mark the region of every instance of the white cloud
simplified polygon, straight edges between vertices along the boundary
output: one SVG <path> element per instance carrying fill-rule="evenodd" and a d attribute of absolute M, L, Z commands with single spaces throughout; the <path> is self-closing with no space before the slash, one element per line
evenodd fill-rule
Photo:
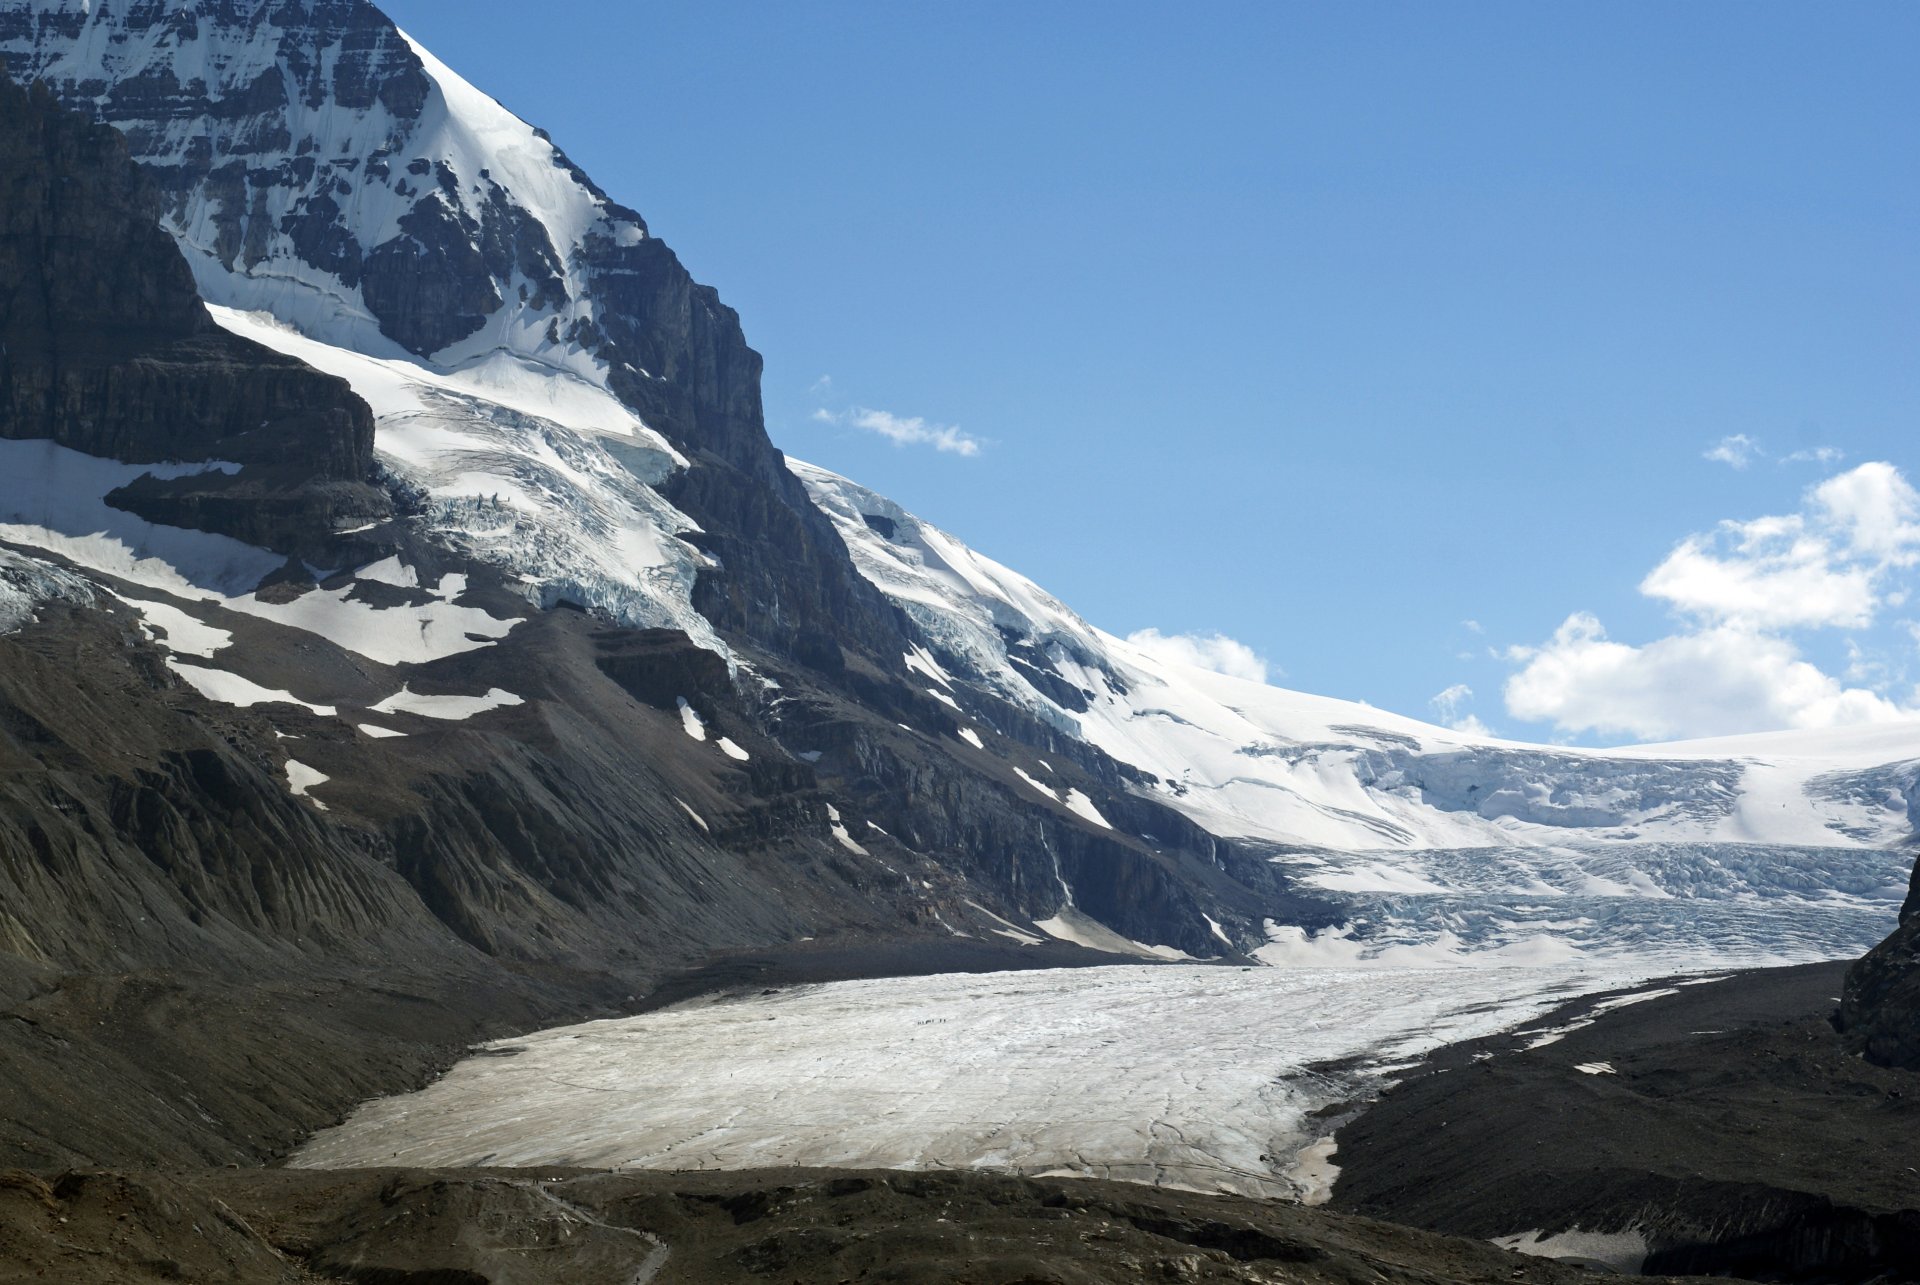
<path fill-rule="evenodd" d="M 1640 593 L 1669 602 L 1680 611 L 1717 623 L 1736 623 L 1759 628 L 1835 626 L 1857 628 L 1869 625 L 1878 604 L 1875 567 L 1852 561 L 1797 520 L 1774 525 L 1770 518 L 1746 524 L 1726 523 L 1717 534 L 1688 536 L 1639 584 Z"/>
<path fill-rule="evenodd" d="M 1803 658 L 1787 639 L 1737 625 L 1723 625 L 1660 639 L 1641 648 L 1611 641 L 1594 615 L 1576 612 L 1539 648 L 1513 648 L 1508 655 L 1523 666 L 1505 684 L 1506 707 L 1517 718 L 1551 722 L 1563 732 L 1626 735 L 1645 740 L 1688 738 L 1787 728 L 1811 728 L 1893 720 L 1915 714 L 1867 688 L 1847 687 Z"/>
<path fill-rule="evenodd" d="M 1474 619 L 1465 619 L 1460 622 L 1463 628 L 1476 635 L 1480 635 L 1484 634 L 1484 628 L 1478 620 Z"/>
<path fill-rule="evenodd" d="M 1703 458 L 1716 462 L 1724 463 L 1737 470 L 1743 470 L 1748 467 L 1754 458 L 1765 454 L 1758 441 L 1745 434 L 1734 434 L 1723 438 L 1703 453 Z"/>
<path fill-rule="evenodd" d="M 1479 717 L 1465 711 L 1465 706 L 1472 702 L 1473 696 L 1472 688 L 1464 683 L 1456 683 L 1436 694 L 1429 702 L 1445 726 L 1454 731 L 1480 736 L 1492 736 L 1493 732 Z"/>
<path fill-rule="evenodd" d="M 1158 629 L 1148 628 L 1129 634 L 1126 641 L 1158 659 L 1175 662 L 1258 683 L 1267 683 L 1269 675 L 1269 663 L 1249 646 L 1222 634 L 1162 634 Z"/>
<path fill-rule="evenodd" d="M 938 451 L 968 457 L 978 455 L 984 443 L 956 426 L 933 424 L 920 417 L 901 417 L 886 411 L 856 406 L 848 411 L 835 412 L 822 408 L 813 412 L 812 418 L 819 422 L 845 425 L 874 433 L 891 441 L 897 446 L 916 445 L 931 445 Z"/>
<path fill-rule="evenodd" d="M 1811 463 L 1823 465 L 1835 464 L 1845 458 L 1845 452 L 1838 448 L 1827 446 L 1797 450 L 1781 457 L 1780 464 Z"/>
<path fill-rule="evenodd" d="M 1848 638 L 1845 677 L 1834 677 L 1806 659 L 1791 634 L 1801 631 L 1870 628 L 1883 608 L 1899 608 L 1909 600 L 1911 568 L 1920 565 L 1920 494 L 1892 464 L 1871 461 L 1808 487 L 1796 512 L 1721 523 L 1714 531 L 1688 536 L 1640 582 L 1640 592 L 1672 605 L 1684 623 L 1679 631 L 1641 646 L 1612 641 L 1592 614 L 1574 613 L 1541 647 L 1509 649 L 1504 659 L 1517 667 L 1505 684 L 1505 705 L 1513 717 L 1550 722 L 1563 732 L 1664 739 L 1881 721 L 1920 714 L 1920 694 L 1888 695 L 1906 681 L 1903 649 L 1886 653 Z"/>
<path fill-rule="evenodd" d="M 1845 534 L 1854 555 L 1881 559 L 1890 565 L 1911 566 L 1920 556 L 1920 496 L 1892 464 L 1872 461 L 1820 483 L 1809 492 L 1813 508 L 1832 526 Z"/>
<path fill-rule="evenodd" d="M 833 380 L 831 374 L 822 374 L 808 389 L 809 394 L 815 396 L 827 396 L 831 394 L 833 389 Z"/>
<path fill-rule="evenodd" d="M 1920 562 L 1920 495 L 1891 464 L 1875 461 L 1834 476 L 1807 490 L 1800 512 L 1722 523 L 1713 533 L 1689 535 L 1641 582 L 1640 591 L 1706 623 L 1739 625 L 1760 629 L 1820 627 L 1864 628 L 1891 596 L 1884 587 L 1890 571 Z"/>

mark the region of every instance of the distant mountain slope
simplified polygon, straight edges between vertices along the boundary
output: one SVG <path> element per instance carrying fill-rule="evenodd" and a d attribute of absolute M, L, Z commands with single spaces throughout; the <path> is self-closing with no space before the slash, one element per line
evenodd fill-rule
<path fill-rule="evenodd" d="M 950 687 L 954 677 L 986 687 L 1052 725 L 1145 772 L 1151 792 L 1216 833 L 1343 850 L 1530 846 L 1580 840 L 1602 843 L 1693 841 L 1861 847 L 1882 845 L 1913 833 L 1907 800 L 1920 766 L 1920 723 L 1596 751 L 1522 744 L 1444 729 L 1361 704 L 1286 690 L 1182 664 L 1094 628 L 1046 591 L 870 490 L 813 465 L 790 464 L 838 528 L 861 573 L 901 607 L 947 666 L 929 656 L 922 681 Z"/>

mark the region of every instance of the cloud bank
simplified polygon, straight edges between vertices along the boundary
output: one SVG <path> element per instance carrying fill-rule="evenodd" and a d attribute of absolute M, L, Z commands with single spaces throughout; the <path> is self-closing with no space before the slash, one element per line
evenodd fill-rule
<path fill-rule="evenodd" d="M 1559 731 L 1663 740 L 1786 728 L 1826 727 L 1920 716 L 1915 692 L 1892 692 L 1900 670 L 1860 661 L 1863 651 L 1850 639 L 1849 685 L 1806 659 L 1794 635 L 1812 631 L 1869 629 L 1890 609 L 1906 604 L 1911 571 L 1920 561 L 1920 494 L 1891 463 L 1870 462 L 1811 486 L 1792 513 L 1724 523 L 1684 539 L 1640 582 L 1640 592 L 1671 607 L 1680 629 L 1639 647 L 1612 640 L 1596 616 L 1576 611 L 1539 646 L 1510 648 L 1506 657 L 1519 667 L 1505 682 L 1505 707 L 1514 718 L 1551 722 Z"/>

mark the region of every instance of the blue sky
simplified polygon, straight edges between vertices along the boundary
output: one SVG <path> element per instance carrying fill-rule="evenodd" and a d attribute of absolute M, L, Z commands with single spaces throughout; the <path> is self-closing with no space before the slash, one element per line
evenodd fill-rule
<path fill-rule="evenodd" d="M 524 0 L 390 0 L 392 16 L 453 66 L 557 141 L 741 311 L 750 341 L 765 355 L 768 428 L 782 448 L 870 485 L 1045 585 L 1103 629 L 1231 636 L 1266 658 L 1273 681 L 1434 718 L 1474 717 L 1506 735 L 1596 743 L 1896 715 L 1914 704 L 1920 663 L 1905 593 L 1920 551 L 1913 442 L 1920 414 L 1920 6 L 1901 4 L 1211 4 L 551 4 L 531 23 Z"/>

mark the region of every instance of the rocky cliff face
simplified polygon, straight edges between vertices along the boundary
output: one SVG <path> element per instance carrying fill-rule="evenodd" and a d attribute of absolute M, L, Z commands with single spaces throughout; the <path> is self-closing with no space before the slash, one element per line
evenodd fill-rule
<path fill-rule="evenodd" d="M 373 416 L 345 384 L 215 327 L 173 242 L 156 224 L 156 194 L 129 162 L 122 137 L 59 108 L 42 86 L 28 91 L 0 79 L 0 437 L 48 439 L 74 449 L 131 463 L 225 461 L 230 466 L 184 478 L 144 477 L 118 497 L 119 506 L 174 524 L 224 532 L 282 552 L 322 556 L 330 532 L 386 516 L 387 498 L 372 484 Z"/>
<path fill-rule="evenodd" d="M 1920 1071 L 1920 865 L 1916 868 L 1898 928 L 1882 943 L 1849 969 L 1836 1022 L 1850 1046 L 1878 1064 Z"/>
<path fill-rule="evenodd" d="M 391 534 L 410 559 L 446 559 L 504 531 L 498 508 L 475 500 L 476 474 L 535 498 L 512 510 L 493 565 L 508 584 L 539 580 L 542 605 L 571 601 L 615 618 L 684 629 L 782 676 L 780 688 L 737 698 L 726 675 L 704 691 L 775 727 L 785 749 L 820 754 L 807 770 L 927 838 L 923 849 L 973 873 L 1036 917 L 1061 909 L 1071 885 L 1143 940 L 1206 954 L 1219 949 L 1201 907 L 1228 848 L 1160 808 L 1112 799 L 1129 778 L 1097 749 L 1061 735 L 984 688 L 967 695 L 967 717 L 927 695 L 902 663 L 922 635 L 854 566 L 841 538 L 764 433 L 759 392 L 760 359 L 745 343 L 738 318 L 630 210 L 610 200 L 543 133 L 516 119 L 403 36 L 365 0 L 81 4 L 80 0 L 0 0 L 0 60 L 76 109 L 115 126 L 159 192 L 160 215 L 210 301 L 238 309 L 265 310 L 327 351 L 402 361 L 424 390 L 383 411 L 394 447 L 379 456 L 402 483 L 410 519 Z M 1006 760 L 1046 752 L 1115 813 L 1142 811 L 1128 830 L 1020 802 L 1021 783 Z M 485 373 L 496 388 L 503 381 L 612 394 L 602 398 L 645 429 L 609 431 L 608 415 L 597 403 L 580 413 L 452 398 L 437 381 Z M 683 592 L 664 570 L 638 586 L 656 605 L 633 610 L 634 578 L 600 565 L 607 549 L 682 560 L 699 551 Z M 1244 865 L 1259 904 L 1227 918 L 1251 945 L 1259 917 L 1292 906 L 1263 862 Z M 401 435 L 444 413 L 459 445 L 436 477 L 417 467 L 424 453 Z M 632 463 L 638 431 L 657 433 L 676 460 Z M 994 752 L 976 755 L 957 733 L 974 722 L 1000 731 Z M 649 519 L 623 532 L 599 519 L 614 508 L 648 507 Z M 623 476 L 608 495 L 581 493 L 580 477 Z M 578 531 L 555 532 L 554 513 L 586 515 Z M 657 598 L 685 592 L 686 611 Z"/>
<path fill-rule="evenodd" d="M 696 463 L 661 488 L 698 526 L 711 559 L 698 588 L 698 605 L 719 627 L 835 670 L 843 648 L 895 653 L 904 631 L 897 613 L 854 572 L 837 536 L 784 469 L 761 424 L 760 357 L 747 346 L 736 314 L 691 275 L 634 211 L 613 202 L 541 132 L 518 120 L 414 45 L 366 0 L 186 0 L 182 3 L 90 3 L 86 0 L 0 0 L 0 59 L 19 81 L 44 81 L 63 102 L 119 129 L 159 190 L 163 223 L 179 241 L 209 301 L 271 312 L 309 334 L 372 353 L 405 353 L 448 369 L 501 358 L 604 385 Z"/>

